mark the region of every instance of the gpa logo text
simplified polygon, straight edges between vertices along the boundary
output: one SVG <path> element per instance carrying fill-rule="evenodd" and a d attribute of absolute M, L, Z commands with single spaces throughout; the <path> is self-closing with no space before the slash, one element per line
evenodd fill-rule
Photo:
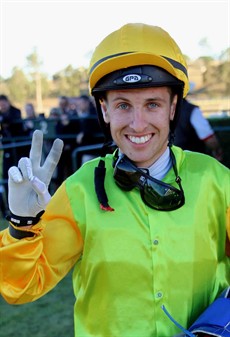
<path fill-rule="evenodd" d="M 128 74 L 130 75 L 125 75 L 127 76 L 123 77 L 123 81 L 127 83 L 133 83 L 137 82 L 141 80 L 141 76 L 140 76 L 136 74 Z"/>

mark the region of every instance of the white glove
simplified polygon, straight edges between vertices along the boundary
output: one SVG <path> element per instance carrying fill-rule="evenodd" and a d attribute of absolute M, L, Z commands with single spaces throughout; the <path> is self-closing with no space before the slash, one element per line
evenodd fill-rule
<path fill-rule="evenodd" d="M 33 134 L 31 148 L 29 158 L 24 157 L 19 160 L 18 167 L 14 166 L 9 169 L 9 175 L 8 186 L 9 192 L 8 199 L 10 211 L 15 215 L 22 217 L 36 217 L 38 213 L 39 213 L 45 209 L 51 197 L 48 191 L 48 187 L 54 171 L 57 165 L 61 155 L 63 147 L 63 141 L 56 138 L 49 153 L 42 166 L 41 165 L 43 138 L 43 132 L 37 129 Z"/>

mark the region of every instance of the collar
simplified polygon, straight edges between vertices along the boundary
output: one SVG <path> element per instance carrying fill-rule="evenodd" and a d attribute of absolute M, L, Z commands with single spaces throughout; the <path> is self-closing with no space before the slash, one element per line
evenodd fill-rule
<path fill-rule="evenodd" d="M 159 180 L 162 180 L 171 168 L 172 167 L 172 163 L 171 161 L 169 147 L 167 147 L 164 153 L 158 158 L 156 162 L 154 162 L 151 166 L 147 168 L 149 172 L 149 175 Z M 119 148 L 118 152 L 118 156 L 119 158 L 122 154 L 122 153 Z"/>

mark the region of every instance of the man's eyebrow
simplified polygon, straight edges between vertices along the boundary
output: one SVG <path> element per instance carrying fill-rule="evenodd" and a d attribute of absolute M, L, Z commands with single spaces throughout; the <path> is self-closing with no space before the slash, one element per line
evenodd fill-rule
<path fill-rule="evenodd" d="M 147 98 L 146 101 L 160 101 L 165 102 L 166 100 L 167 99 L 157 96 L 149 98 Z"/>
<path fill-rule="evenodd" d="M 112 102 L 114 102 L 118 100 L 121 100 L 130 101 L 130 99 L 126 97 L 122 96 L 119 96 L 115 97 L 113 100 L 112 98 Z"/>

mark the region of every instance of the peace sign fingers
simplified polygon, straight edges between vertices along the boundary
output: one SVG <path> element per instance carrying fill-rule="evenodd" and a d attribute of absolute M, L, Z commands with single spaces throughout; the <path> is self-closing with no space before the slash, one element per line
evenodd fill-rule
<path fill-rule="evenodd" d="M 54 171 L 57 165 L 61 155 L 63 147 L 63 141 L 60 139 L 56 139 L 53 143 L 52 147 L 42 167 L 41 164 L 42 155 L 43 139 L 43 135 L 42 131 L 38 130 L 35 130 L 33 134 L 31 147 L 30 154 L 30 159 L 32 164 L 33 170 L 33 175 L 36 176 L 48 186 L 52 177 Z"/>

